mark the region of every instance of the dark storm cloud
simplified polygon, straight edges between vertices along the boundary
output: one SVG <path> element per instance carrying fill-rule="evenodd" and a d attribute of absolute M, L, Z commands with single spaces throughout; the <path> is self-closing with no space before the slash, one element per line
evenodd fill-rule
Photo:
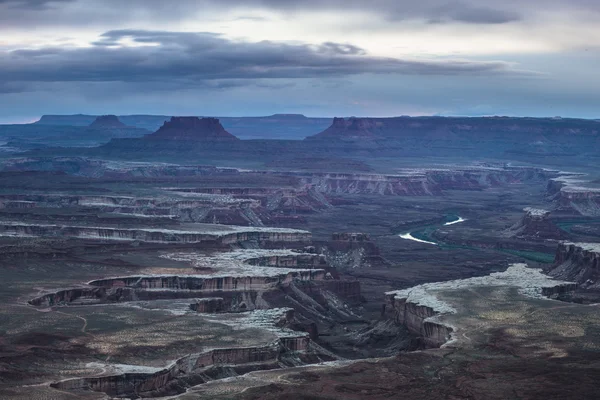
<path fill-rule="evenodd" d="M 443 22 L 456 21 L 468 23 L 483 24 L 502 24 L 517 21 L 521 19 L 520 15 L 513 11 L 501 10 L 485 7 L 473 6 L 462 3 L 448 3 L 436 9 L 432 10 L 433 18 L 429 21 L 436 23 Z"/>
<path fill-rule="evenodd" d="M 373 0 L 369 1 L 359 0 L 179 0 L 175 1 L 157 0 L 12 0 L 0 0 L 0 21 L 6 27 L 22 28 L 29 25 L 48 26 L 70 24 L 74 26 L 102 26 L 102 24 L 121 23 L 139 20 L 140 15 L 149 22 L 156 21 L 168 22 L 188 17 L 193 14 L 199 12 L 212 18 L 218 18 L 220 12 L 238 9 L 246 11 L 264 9 L 280 12 L 313 11 L 330 11 L 342 14 L 349 10 L 380 14 L 383 20 L 420 19 L 426 21 L 489 24 L 500 24 L 518 20 L 522 17 L 514 11 L 514 0 L 463 0 L 459 1 L 437 0 Z M 256 16 L 241 17 L 255 19 L 262 17 Z M 529 0 L 534 4 L 543 0 Z M 583 2 L 588 0 L 573 0 Z"/>
<path fill-rule="evenodd" d="M 500 61 L 430 60 L 408 60 L 370 56 L 362 49 L 353 45 L 328 42 L 320 45 L 265 41 L 255 43 L 229 40 L 217 34 L 136 30 L 117 30 L 104 33 L 91 47 L 78 48 L 58 47 L 16 50 L 0 53 L 1 83 L 14 82 L 124 82 L 171 83 L 176 86 L 199 85 L 211 81 L 235 80 L 237 86 L 240 82 L 261 79 L 340 77 L 368 73 L 377 74 L 433 75 L 521 75 L 527 72 L 515 70 L 512 64 Z M 123 46 L 122 40 L 127 40 L 137 45 Z"/>
<path fill-rule="evenodd" d="M 4 6 L 8 9 L 13 8 L 11 9 L 28 10 L 42 10 L 47 9 L 54 5 L 58 5 L 61 3 L 71 2 L 76 0 L 0 0 L 0 6 Z"/>
<path fill-rule="evenodd" d="M 469 3 L 461 1 L 433 0 L 410 1 L 392 0 L 373 0 L 369 2 L 358 0 L 265 0 L 254 2 L 278 9 L 285 9 L 300 10 L 305 9 L 312 10 L 320 8 L 324 9 L 339 10 L 354 9 L 380 13 L 389 19 L 398 20 L 413 18 L 418 18 L 438 22 L 449 22 L 454 21 L 458 22 L 482 24 L 501 24 L 516 21 L 521 19 L 520 15 L 514 11 L 502 9 L 502 2 L 492 0 Z"/>

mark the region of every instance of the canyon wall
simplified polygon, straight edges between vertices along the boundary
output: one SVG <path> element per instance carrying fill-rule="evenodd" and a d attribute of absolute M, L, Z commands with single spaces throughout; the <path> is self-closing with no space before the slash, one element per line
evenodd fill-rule
<path fill-rule="evenodd" d="M 72 237 L 84 239 L 91 239 L 137 241 L 157 243 L 204 243 L 208 245 L 229 245 L 248 241 L 281 243 L 288 242 L 310 242 L 311 236 L 310 232 L 293 230 L 261 228 L 252 228 L 234 227 L 230 229 L 222 229 L 217 225 L 207 226 L 205 231 L 192 231 L 145 228 L 126 228 L 54 225 L 39 225 L 14 222 L 6 223 L 0 223 L 0 234 L 7 236 L 40 237 Z"/>
<path fill-rule="evenodd" d="M 398 297 L 394 294 L 386 294 L 385 312 L 388 317 L 398 323 L 403 325 L 412 333 L 422 338 L 423 344 L 427 347 L 440 347 L 449 340 L 453 329 L 440 323 L 427 320 L 438 314 L 433 308 L 417 304 L 409 301 L 405 298 Z"/>
<path fill-rule="evenodd" d="M 553 268 L 549 271 L 549 275 L 557 278 L 576 282 L 587 288 L 600 288 L 600 244 L 596 243 L 572 243 L 567 242 L 559 244 L 556 254 Z"/>

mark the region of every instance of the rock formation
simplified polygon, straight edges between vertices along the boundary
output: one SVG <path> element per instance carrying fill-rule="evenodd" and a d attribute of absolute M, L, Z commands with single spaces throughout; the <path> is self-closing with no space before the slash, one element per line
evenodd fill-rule
<path fill-rule="evenodd" d="M 406 326 L 408 330 L 420 336 L 427 347 L 440 347 L 450 340 L 455 333 L 455 327 L 444 320 L 443 316 L 457 313 L 456 309 L 442 298 L 444 291 L 453 292 L 459 292 L 467 288 L 471 289 L 477 287 L 510 287 L 517 288 L 520 293 L 528 297 L 541 298 L 575 290 L 577 285 L 571 282 L 550 279 L 538 269 L 530 269 L 524 264 L 513 264 L 505 272 L 493 273 L 487 276 L 435 283 L 429 283 L 397 291 L 387 292 L 384 311 L 389 318 Z"/>
<path fill-rule="evenodd" d="M 331 240 L 322 246 L 319 250 L 325 254 L 330 265 L 341 270 L 377 266 L 387 265 L 387 261 L 381 257 L 379 249 L 366 233 L 334 233 Z"/>
<path fill-rule="evenodd" d="M 320 356 L 313 351 L 311 340 L 307 334 L 296 333 L 286 329 L 281 329 L 280 336 L 273 342 L 258 346 L 246 347 L 217 348 L 201 353 L 189 354 L 174 361 L 164 368 L 124 365 L 115 368 L 107 364 L 104 373 L 98 376 L 67 379 L 51 383 L 50 386 L 59 390 L 76 391 L 88 390 L 105 393 L 113 397 L 123 398 L 158 397 L 185 392 L 186 388 L 230 375 L 234 376 L 257 370 L 267 370 L 285 367 L 302 358 L 318 360 L 332 360 L 325 355 Z M 293 319 L 293 310 L 277 310 L 283 320 Z M 274 319 L 271 324 L 277 323 Z"/>
<path fill-rule="evenodd" d="M 161 128 L 152 134 L 148 135 L 145 139 L 158 140 L 199 141 L 206 142 L 227 142 L 239 140 L 235 136 L 226 131 L 217 118 L 182 117 L 172 117 L 169 121 L 164 123 Z"/>
<path fill-rule="evenodd" d="M 70 237 L 84 239 L 126 241 L 136 241 L 152 243 L 202 243 L 206 245 L 225 246 L 249 241 L 264 242 L 309 242 L 311 237 L 310 232 L 280 228 L 261 228 L 208 225 L 199 230 L 184 230 L 137 228 L 125 228 L 82 226 L 48 225 L 32 224 L 13 222 L 0 223 L 0 234 L 5 236 L 30 237 L 34 236 L 41 237 Z"/>
<path fill-rule="evenodd" d="M 93 128 L 107 128 L 111 129 L 118 128 L 126 128 L 126 125 L 122 123 L 116 115 L 104 115 L 96 118 L 89 126 Z"/>
<path fill-rule="evenodd" d="M 340 118 L 334 118 L 331 126 L 316 137 L 321 138 L 352 139 L 365 138 L 374 138 L 381 135 L 380 131 L 384 126 L 384 122 L 369 118 L 355 118 L 353 117 L 348 119 Z"/>
<path fill-rule="evenodd" d="M 525 213 L 520 221 L 509 229 L 508 232 L 511 236 L 518 237 L 525 237 L 539 239 L 564 239 L 565 235 L 550 219 L 550 211 L 528 207 L 524 209 Z"/>
<path fill-rule="evenodd" d="M 576 282 L 587 288 L 593 288 L 600 289 L 600 243 L 575 243 L 565 242 L 560 244 L 557 250 L 553 268 L 549 271 L 549 275 L 561 279 L 571 280 Z"/>

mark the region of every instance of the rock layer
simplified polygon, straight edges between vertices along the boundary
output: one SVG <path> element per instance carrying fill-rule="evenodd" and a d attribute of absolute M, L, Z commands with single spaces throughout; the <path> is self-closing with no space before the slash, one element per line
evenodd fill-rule
<path fill-rule="evenodd" d="M 123 128 L 127 126 L 120 121 L 118 117 L 114 115 L 104 115 L 102 116 L 98 116 L 90 125 L 90 127 L 97 128 Z"/>
<path fill-rule="evenodd" d="M 559 279 L 572 280 L 582 285 L 587 288 L 600 288 L 600 243 L 572 243 L 566 242 L 560 244 L 557 250 L 553 267 L 549 272 L 550 275 Z"/>
<path fill-rule="evenodd" d="M 190 141 L 223 142 L 232 141 L 238 141 L 236 137 L 225 130 L 218 119 L 214 118 L 182 117 L 172 117 L 169 121 L 164 123 L 161 128 L 154 133 L 146 137 L 146 140 L 167 140 Z"/>

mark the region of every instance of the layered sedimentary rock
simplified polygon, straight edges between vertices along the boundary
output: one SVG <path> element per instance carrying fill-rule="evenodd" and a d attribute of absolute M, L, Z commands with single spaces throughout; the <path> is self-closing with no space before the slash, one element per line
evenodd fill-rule
<path fill-rule="evenodd" d="M 5 222 L 0 224 L 0 235 L 23 237 L 71 237 L 85 239 L 128 241 L 137 241 L 155 243 L 204 243 L 208 245 L 221 246 L 250 241 L 263 242 L 309 242 L 312 234 L 306 231 L 278 228 L 258 228 L 212 225 L 204 225 L 198 230 L 159 229 L 145 228 L 126 228 L 104 227 L 26 224 L 17 222 Z"/>
<path fill-rule="evenodd" d="M 223 370 L 227 369 L 235 375 L 242 374 L 256 370 L 272 369 L 279 368 L 278 361 L 279 357 L 288 352 L 304 351 L 308 346 L 309 338 L 300 337 L 298 338 L 283 338 L 272 344 L 259 347 L 216 349 L 206 353 L 190 355 L 180 359 L 167 368 L 158 370 L 150 368 L 145 372 L 137 372 L 145 368 L 132 368 L 133 372 L 128 372 L 116 375 L 72 379 L 51 383 L 52 387 L 61 390 L 78 391 L 89 390 L 103 393 L 120 398 L 131 398 L 131 396 L 156 397 L 180 393 L 190 384 L 196 385 L 220 378 L 223 374 Z"/>
<path fill-rule="evenodd" d="M 2 171 L 15 173 L 36 171 L 65 173 L 70 175 L 92 177 L 97 178 L 101 177 L 115 179 L 150 178 L 171 177 L 175 176 L 180 177 L 212 175 L 221 175 L 228 176 L 241 174 L 238 169 L 230 168 L 221 168 L 203 165 L 183 165 L 155 162 L 132 162 L 124 160 L 118 161 L 108 161 L 92 158 L 76 156 L 58 156 L 53 155 L 38 157 L 24 157 L 5 160 L 2 164 Z"/>
<path fill-rule="evenodd" d="M 131 287 L 108 287 L 85 286 L 81 287 L 62 290 L 45 294 L 41 296 L 31 299 L 28 303 L 37 307 L 52 307 L 72 305 L 81 305 L 104 304 L 137 301 L 172 300 L 176 299 L 197 298 L 201 296 L 211 296 L 213 293 L 201 290 L 175 290 L 168 288 L 163 289 Z"/>
<path fill-rule="evenodd" d="M 296 254 L 272 255 L 265 255 L 247 259 L 245 262 L 250 265 L 273 267 L 298 268 L 304 268 L 313 269 L 324 268 L 328 266 L 326 255 L 321 254 L 301 253 L 294 253 Z"/>
<path fill-rule="evenodd" d="M 537 239 L 562 239 L 566 235 L 550 220 L 550 211 L 528 207 L 524 209 L 525 213 L 520 221 L 509 229 L 508 232 L 511 236 L 518 237 L 525 237 Z"/>
<path fill-rule="evenodd" d="M 191 304 L 191 309 L 198 312 L 207 313 L 213 313 L 225 311 L 224 300 L 223 298 L 217 298 L 207 298 L 199 299 L 194 303 Z"/>
<path fill-rule="evenodd" d="M 597 184 L 587 181 L 583 175 L 571 174 L 552 179 L 548 182 L 547 189 L 548 196 L 556 205 L 557 211 L 592 217 L 600 216 L 600 189 Z"/>
<path fill-rule="evenodd" d="M 321 280 L 325 279 L 325 271 L 321 270 L 301 270 L 290 272 L 277 275 L 265 276 L 213 276 L 187 275 L 177 276 L 173 275 L 167 276 L 134 276 L 110 278 L 92 281 L 88 284 L 92 286 L 111 288 L 118 287 L 135 287 L 145 289 L 201 290 L 207 290 L 211 291 L 220 290 L 241 290 L 245 291 L 254 290 L 262 290 L 270 288 L 279 283 L 288 283 L 294 280 Z"/>
<path fill-rule="evenodd" d="M 386 294 L 386 302 L 385 306 L 389 317 L 397 323 L 404 325 L 411 332 L 419 336 L 423 340 L 425 347 L 440 347 L 448 341 L 453 330 L 452 327 L 436 322 L 431 318 L 438 314 L 435 308 L 418 304 L 404 297 L 391 294 Z"/>
<path fill-rule="evenodd" d="M 324 129 L 331 124 L 331 118 L 313 118 L 298 114 L 275 114 L 270 116 L 252 117 L 218 117 L 226 129 L 238 137 L 247 139 L 266 138 L 288 138 L 301 139 Z M 127 125 L 145 129 L 155 132 L 165 122 L 172 117 L 164 115 L 120 115 L 118 118 Z M 89 125 L 96 117 L 95 115 L 44 115 L 34 124 L 38 125 L 81 126 Z"/>
<path fill-rule="evenodd" d="M 100 279 L 89 282 L 88 285 L 44 294 L 29 301 L 31 305 L 48 307 L 77 304 L 83 305 L 150 300 L 198 298 L 198 304 L 207 301 L 211 304 L 212 299 L 220 297 L 220 305 L 215 307 L 221 311 L 231 311 L 250 310 L 271 307 L 263 295 L 269 291 L 274 291 L 293 283 L 306 282 L 315 283 L 308 290 L 326 290 L 352 303 L 358 303 L 362 300 L 359 281 L 342 281 L 337 279 L 337 273 L 326 263 L 324 255 L 286 250 L 257 250 L 247 249 L 214 254 L 209 256 L 193 252 L 164 254 L 162 258 L 187 263 L 202 274 L 192 271 L 179 275 L 138 275 Z M 200 309 L 205 306 L 191 307 Z"/>
<path fill-rule="evenodd" d="M 574 281 L 586 288 L 600 288 L 600 243 L 575 243 L 565 242 L 560 244 L 557 250 L 553 267 L 549 272 L 550 275 L 559 279 L 565 279 Z"/>
<path fill-rule="evenodd" d="M 280 336 L 273 342 L 257 346 L 245 347 L 216 348 L 200 353 L 190 354 L 178 359 L 163 368 L 129 365 L 118 365 L 104 364 L 103 375 L 62 380 L 52 383 L 51 387 L 61 390 L 102 392 L 118 398 L 145 397 L 155 397 L 184 392 L 187 387 L 203 383 L 226 376 L 234 376 L 256 370 L 280 368 L 299 360 L 306 354 L 310 358 L 308 353 L 312 353 L 315 360 L 320 360 L 318 353 L 311 350 L 311 341 L 308 334 L 295 332 L 277 325 L 291 323 L 294 318 L 293 309 L 280 309 L 267 312 L 262 323 L 267 325 Z"/>
<path fill-rule="evenodd" d="M 345 118 L 334 118 L 331 126 L 324 131 L 313 137 L 310 139 L 320 139 L 325 138 L 346 139 L 375 138 L 384 134 L 385 125 L 383 121 L 371 118 L 352 118 L 346 119 Z"/>
<path fill-rule="evenodd" d="M 433 196 L 442 194 L 445 190 L 481 190 L 492 187 L 501 187 L 508 184 L 531 182 L 546 182 L 550 177 L 558 176 L 556 172 L 539 168 L 488 166 L 475 166 L 470 168 L 426 169 L 413 169 L 401 170 L 398 174 L 390 175 L 367 174 L 317 173 L 313 174 L 299 173 L 295 174 L 303 184 L 312 186 L 316 191 L 327 194 L 373 194 L 407 196 Z"/>
<path fill-rule="evenodd" d="M 418 154 L 444 154 L 450 151 L 464 155 L 471 153 L 524 156 L 551 155 L 572 156 L 578 152 L 590 153 L 589 144 L 597 144 L 600 137 L 600 122 L 591 120 L 494 117 L 470 118 L 416 117 L 372 118 L 354 118 L 335 118 L 332 125 L 325 131 L 305 139 L 330 148 L 338 146 L 356 151 L 380 148 L 386 153 L 398 152 L 402 153 L 409 149 Z"/>
<path fill-rule="evenodd" d="M 154 133 L 146 137 L 147 140 L 167 140 L 190 141 L 225 142 L 238 140 L 235 136 L 226 131 L 217 118 L 213 118 L 183 117 L 172 117 L 169 121 L 164 123 L 161 128 Z"/>
<path fill-rule="evenodd" d="M 89 126 L 93 128 L 107 128 L 111 129 L 118 128 L 123 128 L 127 126 L 120 121 L 118 117 L 114 115 L 104 115 L 102 116 L 98 116 Z"/>
<path fill-rule="evenodd" d="M 553 280 L 541 272 L 541 270 L 528 268 L 525 264 L 513 264 L 504 272 L 494 273 L 487 276 L 437 283 L 429 283 L 406 289 L 386 293 L 385 313 L 395 321 L 404 325 L 412 332 L 421 336 L 425 345 L 431 347 L 439 347 L 451 340 L 459 340 L 455 334 L 460 327 L 453 326 L 443 319 L 443 315 L 452 314 L 459 312 L 450 304 L 442 299 L 445 292 L 451 294 L 478 287 L 496 287 L 515 288 L 523 295 L 535 298 L 544 298 L 575 290 L 577 284 L 567 281 Z"/>
<path fill-rule="evenodd" d="M 326 255 L 329 264 L 338 269 L 351 269 L 356 268 L 386 265 L 387 261 L 381 257 L 379 249 L 366 233 L 334 233 L 331 240 L 319 247 L 321 252 Z"/>

